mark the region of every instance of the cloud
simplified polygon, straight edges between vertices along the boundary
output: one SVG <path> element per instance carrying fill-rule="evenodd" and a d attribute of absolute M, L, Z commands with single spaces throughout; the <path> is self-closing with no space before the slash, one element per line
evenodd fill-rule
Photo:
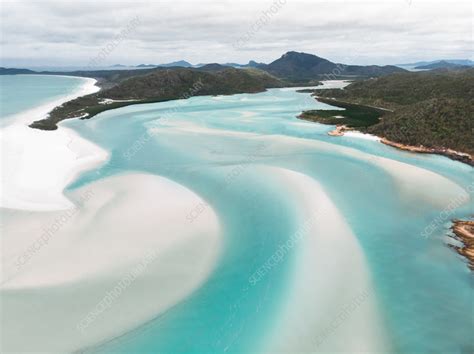
<path fill-rule="evenodd" d="M 447 58 L 464 58 L 472 56 L 472 11 L 470 1 L 458 1 L 455 6 L 448 2 L 419 0 L 366 1 L 273 0 L 266 1 L 138 1 L 134 2 L 96 1 L 4 0 L 0 8 L 1 26 L 2 63 L 12 64 L 19 62 L 41 65 L 54 64 L 84 65 L 122 32 L 135 17 L 140 21 L 104 59 L 104 64 L 124 63 L 128 64 L 149 63 L 161 63 L 181 59 L 193 62 L 246 62 L 251 59 L 268 62 L 275 59 L 288 50 L 306 51 L 338 62 L 353 63 L 395 63 L 416 60 Z"/>

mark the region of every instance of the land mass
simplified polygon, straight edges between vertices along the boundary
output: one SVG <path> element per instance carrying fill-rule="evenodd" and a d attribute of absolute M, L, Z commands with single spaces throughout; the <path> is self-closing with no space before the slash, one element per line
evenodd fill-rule
<path fill-rule="evenodd" d="M 474 68 L 458 70 L 437 70 L 425 72 L 412 72 L 398 73 L 378 78 L 355 82 L 342 89 L 314 90 L 314 94 L 318 100 L 347 109 L 343 111 L 329 111 L 319 110 L 303 112 L 300 118 L 314 121 L 325 124 L 343 124 L 350 128 L 356 128 L 364 132 L 374 134 L 381 137 L 383 143 L 414 152 L 438 153 L 474 166 L 473 158 L 474 152 L 474 123 L 472 114 L 474 107 L 472 97 L 474 97 Z M 366 114 L 357 113 L 366 110 Z M 338 119 L 335 115 L 344 117 Z"/>
<path fill-rule="evenodd" d="M 240 93 L 252 93 L 261 92 L 269 88 L 288 86 L 283 81 L 263 71 L 256 69 L 238 69 L 221 66 L 217 64 L 210 64 L 198 69 L 186 68 L 178 68 L 166 69 L 162 68 L 154 69 L 144 74 L 136 75 L 129 78 L 122 76 L 112 78 L 116 84 L 93 94 L 83 96 L 67 102 L 51 111 L 46 119 L 33 122 L 29 127 L 47 130 L 57 130 L 57 123 L 65 119 L 75 118 L 88 119 L 104 111 L 134 104 L 159 102 L 176 99 L 185 99 L 193 96 L 210 95 L 224 95 Z"/>

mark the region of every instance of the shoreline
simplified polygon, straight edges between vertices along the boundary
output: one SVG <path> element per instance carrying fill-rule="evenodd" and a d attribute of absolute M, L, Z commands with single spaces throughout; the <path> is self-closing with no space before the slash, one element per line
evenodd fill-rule
<path fill-rule="evenodd" d="M 345 133 L 361 134 L 360 135 L 373 137 L 372 141 L 373 140 L 378 141 L 384 144 L 400 150 L 406 151 L 414 153 L 431 154 L 439 155 L 447 157 L 453 160 L 467 164 L 474 167 L 474 159 L 471 155 L 446 148 L 430 148 L 422 146 L 417 146 L 407 145 L 400 143 L 395 142 L 383 137 L 378 136 L 361 132 L 353 128 L 351 128 L 345 125 L 336 125 L 335 129 L 331 130 L 327 134 L 331 136 L 348 136 L 350 135 Z"/>
<path fill-rule="evenodd" d="M 415 153 L 419 153 L 440 155 L 451 159 L 474 167 L 474 157 L 470 154 L 453 150 L 449 148 L 433 148 L 422 146 L 405 145 L 405 144 L 392 141 L 384 137 L 366 133 L 357 130 L 357 127 L 351 127 L 345 124 L 335 124 L 335 128 L 327 133 L 329 136 L 344 136 L 346 132 L 351 132 L 368 136 L 373 137 L 372 140 L 377 140 L 384 144 L 398 149 Z M 311 122 L 326 125 L 334 125 L 333 122 L 325 122 L 324 119 L 316 119 L 313 117 L 307 117 L 304 113 L 312 111 L 302 111 L 296 118 Z M 331 105 L 331 100 L 335 103 L 340 103 L 347 104 L 343 101 L 338 101 L 334 99 L 330 99 L 315 97 L 316 100 Z M 388 112 L 392 112 L 390 110 L 378 107 L 354 104 L 349 105 L 356 105 L 362 107 L 366 107 L 379 110 L 384 110 Z"/>
<path fill-rule="evenodd" d="M 68 184 L 80 173 L 99 165 L 108 159 L 109 153 L 91 142 L 83 138 L 73 130 L 63 127 L 53 132 L 47 132 L 31 128 L 27 125 L 32 121 L 47 117 L 50 110 L 74 98 L 98 91 L 95 79 L 79 77 L 84 82 L 72 93 L 52 100 L 34 108 L 11 115 L 8 124 L 1 128 L 0 143 L 3 148 L 4 161 L 1 167 L 1 182 L 4 187 L 0 192 L 0 207 L 21 210 L 61 210 L 71 208 L 74 204 L 62 193 Z"/>
<path fill-rule="evenodd" d="M 36 107 L 31 108 L 5 117 L 11 122 L 2 128 L 15 124 L 24 124 L 28 125 L 33 123 L 34 120 L 47 118 L 50 112 L 55 108 L 62 105 L 67 102 L 76 98 L 86 95 L 98 92 L 101 89 L 96 85 L 98 80 L 91 78 L 79 77 L 60 75 L 56 75 L 59 77 L 80 79 L 85 82 L 80 86 L 76 92 L 45 102 Z M 38 75 L 17 75 L 20 76 L 52 76 L 50 75 Z"/>
<path fill-rule="evenodd" d="M 336 125 L 336 127 L 335 129 L 328 132 L 327 134 L 331 136 L 344 136 L 344 135 L 346 131 L 353 130 L 345 125 Z"/>
<path fill-rule="evenodd" d="M 415 153 L 435 154 L 444 156 L 456 161 L 462 162 L 474 167 L 474 161 L 473 157 L 469 154 L 460 152 L 447 148 L 430 148 L 422 146 L 413 146 L 395 142 L 392 141 L 381 136 L 380 142 L 386 145 L 397 148 L 401 150 L 407 151 Z"/>
<path fill-rule="evenodd" d="M 459 255 L 463 257 L 467 260 L 467 264 L 471 271 L 474 271 L 474 221 L 470 220 L 463 220 L 455 219 L 450 229 L 451 229 L 455 236 L 451 237 L 459 241 L 464 245 L 462 247 L 451 245 L 449 247 L 453 248 Z"/>

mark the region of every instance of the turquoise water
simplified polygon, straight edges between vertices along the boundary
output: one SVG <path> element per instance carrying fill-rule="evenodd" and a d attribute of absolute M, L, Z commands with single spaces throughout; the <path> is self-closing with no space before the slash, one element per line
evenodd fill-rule
<path fill-rule="evenodd" d="M 429 237 L 422 237 L 423 230 L 444 210 L 422 200 L 413 200 L 397 192 L 392 177 L 369 159 L 362 160 L 339 148 L 346 147 L 374 156 L 381 156 L 427 169 L 449 178 L 465 189 L 472 183 L 474 174 L 472 167 L 438 156 L 409 154 L 369 140 L 330 137 L 326 134 L 331 127 L 302 122 L 294 117 L 304 109 L 327 107 L 304 94 L 285 89 L 273 89 L 263 93 L 212 97 L 194 97 L 187 100 L 130 106 L 102 113 L 90 120 L 73 120 L 63 123 L 110 152 L 110 160 L 99 168 L 83 174 L 67 188 L 72 190 L 108 176 L 134 171 L 141 171 L 169 178 L 198 193 L 216 211 L 223 230 L 224 251 L 208 280 L 185 300 L 132 331 L 88 350 L 99 353 L 254 352 L 265 347 L 289 290 L 290 279 L 295 276 L 296 248 L 254 286 L 249 286 L 249 278 L 301 225 L 301 207 L 290 191 L 273 179 L 259 173 L 258 166 L 276 166 L 299 172 L 318 181 L 344 216 L 363 250 L 375 285 L 376 297 L 389 338 L 391 351 L 407 353 L 453 353 L 472 352 L 473 308 L 472 275 L 465 264 L 444 242 L 450 218 L 467 216 L 474 211 L 472 202 L 460 208 L 438 225 Z M 190 206 L 189 218 L 199 217 L 199 213 Z M 317 142 L 330 143 L 328 150 Z M 315 273 L 329 270 L 314 269 Z M 318 311 L 309 307 L 308 312 Z"/>
<path fill-rule="evenodd" d="M 0 124 L 4 124 L 9 120 L 9 116 L 31 109 L 43 104 L 53 101 L 76 91 L 80 85 L 84 84 L 84 78 L 38 75 L 2 75 L 0 78 Z"/>
<path fill-rule="evenodd" d="M 273 185 L 254 172 L 253 165 L 269 165 L 283 167 L 309 175 L 320 182 L 346 218 L 362 246 L 370 267 L 394 350 L 404 352 L 460 352 L 470 347 L 472 299 L 471 276 L 466 266 L 442 241 L 446 225 L 440 225 L 428 239 L 420 236 L 423 230 L 441 211 L 427 204 L 407 202 L 394 190 L 392 179 L 383 171 L 374 165 L 334 151 L 321 151 L 317 147 L 299 146 L 296 141 L 284 142 L 283 136 L 330 142 L 335 147 L 343 145 L 371 154 L 387 157 L 432 170 L 453 180 L 465 188 L 472 182 L 473 168 L 438 156 L 414 155 L 395 150 L 373 141 L 358 139 L 338 139 L 325 135 L 330 127 L 315 125 L 303 125 L 294 117 L 303 109 L 325 106 L 297 92 L 275 89 L 261 94 L 218 97 L 195 97 L 186 101 L 134 106 L 104 113 L 90 121 L 72 121 L 66 124 L 113 153 L 110 161 L 100 169 L 83 175 L 71 188 L 75 188 L 98 178 L 132 170 L 153 173 L 173 179 L 202 195 L 218 214 L 225 229 L 225 252 L 212 276 L 200 289 L 184 302 L 137 330 L 97 348 L 97 352 L 223 352 L 250 352 L 261 345 L 278 312 L 279 301 L 284 297 L 292 261 L 291 256 L 255 287 L 247 289 L 248 278 L 295 229 L 297 208 L 291 204 L 286 191 Z M 247 167 L 232 183 L 226 183 L 226 177 L 232 169 L 245 163 Z M 465 216 L 473 209 L 471 204 L 455 212 L 457 216 Z M 150 138 L 146 131 L 153 127 L 159 128 Z M 159 127 L 169 124 L 174 126 L 160 131 Z"/>

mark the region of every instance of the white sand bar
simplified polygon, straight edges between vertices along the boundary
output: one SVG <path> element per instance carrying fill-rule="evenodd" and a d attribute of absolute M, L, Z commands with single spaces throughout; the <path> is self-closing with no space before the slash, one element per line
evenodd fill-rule
<path fill-rule="evenodd" d="M 170 180 L 153 175 L 132 174 L 111 177 L 92 183 L 75 191 L 69 198 L 83 205 L 69 211 L 17 213 L 5 217 L 4 250 L 4 281 L 0 292 L 2 304 L 1 326 L 3 330 L 0 352 L 36 352 L 55 353 L 70 352 L 108 340 L 146 323 L 182 300 L 202 284 L 215 266 L 221 246 L 219 221 L 212 208 L 208 208 L 191 223 L 186 217 L 190 209 L 205 202 L 188 189 Z M 18 218 L 22 219 L 22 226 L 18 227 Z"/>
<path fill-rule="evenodd" d="M 277 317 L 274 329 L 267 339 L 268 346 L 261 349 L 264 353 L 306 353 L 369 352 L 374 353 L 390 352 L 390 347 L 379 311 L 370 273 L 361 247 L 342 216 L 317 182 L 306 175 L 285 169 L 277 168 L 267 168 L 263 170 L 293 193 L 300 206 L 299 213 L 301 220 L 300 226 L 293 235 L 296 263 L 281 312 Z"/>
<path fill-rule="evenodd" d="M 369 154 L 356 149 L 326 142 L 301 138 L 296 138 L 279 135 L 265 137 L 264 139 L 276 142 L 272 146 L 272 154 L 283 156 L 290 154 L 306 153 L 308 146 L 316 147 L 322 153 L 333 153 L 337 151 L 340 155 L 347 155 L 369 163 L 374 165 L 386 172 L 392 179 L 395 187 L 403 198 L 401 200 L 411 205 L 422 200 L 437 207 L 446 207 L 450 201 L 457 200 L 461 200 L 460 206 L 466 203 L 472 198 L 468 192 L 451 180 L 444 176 L 424 168 L 407 163 L 384 157 Z M 436 193 L 432 192 L 436 189 Z"/>

